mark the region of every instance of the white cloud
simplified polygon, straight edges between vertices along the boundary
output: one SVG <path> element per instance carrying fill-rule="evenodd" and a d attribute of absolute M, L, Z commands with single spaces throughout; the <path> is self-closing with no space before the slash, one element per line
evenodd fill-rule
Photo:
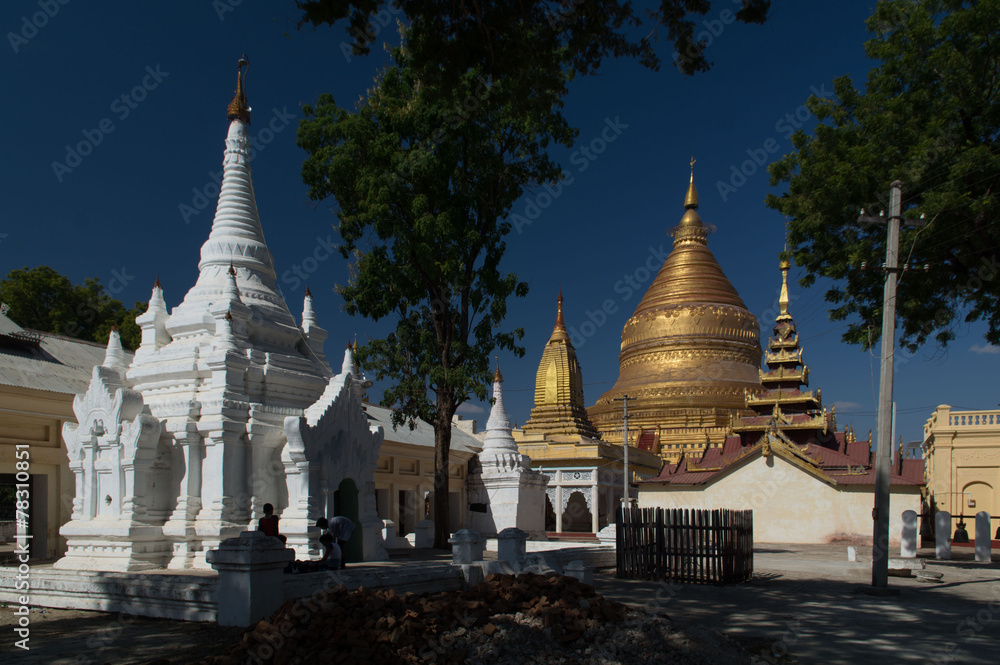
<path fill-rule="evenodd" d="M 839 411 L 845 412 L 848 411 L 857 410 L 863 408 L 863 405 L 859 403 L 848 401 L 837 401 L 832 404 Z"/>
<path fill-rule="evenodd" d="M 979 345 L 978 344 L 970 347 L 970 351 L 974 353 L 981 354 L 1000 354 L 1000 346 L 990 345 L 991 344 Z"/>
<path fill-rule="evenodd" d="M 456 412 L 461 415 L 466 416 L 472 416 L 486 414 L 487 412 L 485 409 L 477 404 L 469 402 L 465 402 L 457 408 Z"/>

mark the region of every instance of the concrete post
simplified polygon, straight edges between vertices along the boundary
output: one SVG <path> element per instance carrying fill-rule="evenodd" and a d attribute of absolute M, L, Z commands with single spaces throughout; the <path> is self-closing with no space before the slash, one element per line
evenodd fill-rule
<path fill-rule="evenodd" d="M 519 569 L 524 562 L 526 557 L 526 541 L 528 533 L 513 526 L 503 530 L 497 535 L 498 545 L 498 552 L 497 557 L 498 561 L 508 563 L 516 569 Z"/>
<path fill-rule="evenodd" d="M 917 536 L 918 516 L 916 512 L 912 510 L 905 510 L 902 515 L 902 533 L 900 551 L 900 556 L 904 558 L 915 558 L 917 553 Z"/>
<path fill-rule="evenodd" d="M 294 551 L 286 548 L 280 540 L 257 531 L 245 531 L 238 537 L 224 540 L 216 550 L 206 552 L 206 561 L 219 572 L 217 621 L 219 625 L 245 627 L 273 613 L 283 603 L 283 570 L 294 557 Z"/>
<path fill-rule="evenodd" d="M 575 560 L 568 563 L 564 569 L 566 576 L 573 577 L 586 584 L 593 585 L 593 573 L 594 567 L 581 560 Z"/>
<path fill-rule="evenodd" d="M 975 560 L 978 562 L 991 562 L 991 549 L 990 524 L 991 516 L 986 511 L 982 511 L 976 514 L 975 531 Z"/>
<path fill-rule="evenodd" d="M 949 540 L 951 533 L 951 514 L 946 511 L 939 511 L 935 516 L 936 548 L 936 558 L 946 560 L 951 559 L 951 545 Z"/>
<path fill-rule="evenodd" d="M 453 545 L 453 564 L 469 564 L 483 560 L 483 555 L 485 543 L 481 535 L 476 531 L 469 529 L 463 529 L 455 532 L 448 542 Z"/>
<path fill-rule="evenodd" d="M 415 548 L 422 549 L 429 549 L 434 547 L 434 522 L 430 519 L 424 519 L 417 523 L 415 529 Z"/>

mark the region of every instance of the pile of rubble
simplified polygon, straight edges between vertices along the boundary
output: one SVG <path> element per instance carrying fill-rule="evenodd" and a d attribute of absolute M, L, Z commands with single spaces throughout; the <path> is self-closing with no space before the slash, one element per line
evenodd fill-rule
<path fill-rule="evenodd" d="M 748 653 L 716 633 L 697 644 L 662 617 L 652 617 L 597 595 L 593 588 L 570 577 L 526 574 L 493 576 L 467 590 L 420 595 L 337 587 L 313 598 L 286 602 L 273 616 L 250 627 L 229 654 L 199 661 L 203 665 L 322 663 L 363 663 L 370 665 L 437 662 L 442 663 L 678 663 L 751 662 Z"/>

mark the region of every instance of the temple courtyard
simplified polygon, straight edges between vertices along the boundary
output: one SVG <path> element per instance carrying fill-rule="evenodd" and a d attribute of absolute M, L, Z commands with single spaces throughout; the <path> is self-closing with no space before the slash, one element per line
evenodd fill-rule
<path fill-rule="evenodd" d="M 861 548 L 856 562 L 847 561 L 846 545 L 756 545 L 755 574 L 751 583 L 723 587 L 617 580 L 611 570 L 597 572 L 594 581 L 598 594 L 667 618 L 682 635 L 690 651 L 679 662 L 726 662 L 726 640 L 711 631 L 720 631 L 755 655 L 755 663 L 995 663 L 1000 649 L 1000 561 L 977 563 L 972 560 L 972 549 L 955 548 L 952 561 L 934 561 L 932 549 L 918 551 L 929 572 L 941 573 L 940 583 L 925 583 L 913 578 L 890 577 L 890 587 L 900 594 L 879 597 L 861 591 L 871 581 L 867 563 L 870 553 Z M 32 608 L 30 652 L 17 651 L 18 662 L 60 665 L 91 663 L 182 665 L 215 654 L 225 654 L 241 638 L 242 630 L 203 623 L 150 619 L 110 613 Z M 419 560 L 395 558 L 389 563 L 370 564 L 381 568 L 448 565 L 451 555 L 426 553 Z M 9 632 L 16 617 L 5 611 L 2 622 Z M 605 662 L 638 662 L 611 658 Z M 11 652 L 9 642 L 1 650 Z"/>

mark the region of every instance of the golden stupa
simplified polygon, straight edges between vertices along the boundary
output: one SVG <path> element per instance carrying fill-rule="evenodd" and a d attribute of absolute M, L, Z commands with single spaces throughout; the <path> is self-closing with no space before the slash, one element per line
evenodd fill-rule
<path fill-rule="evenodd" d="M 701 224 L 692 165 L 691 179 L 684 203 L 685 212 L 674 232 L 673 249 L 623 330 L 618 381 L 587 412 L 604 441 L 621 444 L 623 437 L 623 397 L 628 395 L 629 441 L 656 452 L 667 461 L 676 461 L 684 451 L 723 443 L 733 418 L 747 414 L 746 396 L 762 391 L 759 374 L 761 355 L 759 325 L 721 269 L 707 245 L 708 228 Z"/>
<path fill-rule="evenodd" d="M 523 427 L 525 434 L 540 434 L 552 437 L 585 437 L 597 439 L 599 434 L 589 420 L 585 409 L 582 376 L 576 353 L 564 324 L 563 313 L 563 300 L 561 289 L 557 299 L 557 315 L 553 331 L 545 347 L 537 373 L 534 404 L 528 421 Z"/>

